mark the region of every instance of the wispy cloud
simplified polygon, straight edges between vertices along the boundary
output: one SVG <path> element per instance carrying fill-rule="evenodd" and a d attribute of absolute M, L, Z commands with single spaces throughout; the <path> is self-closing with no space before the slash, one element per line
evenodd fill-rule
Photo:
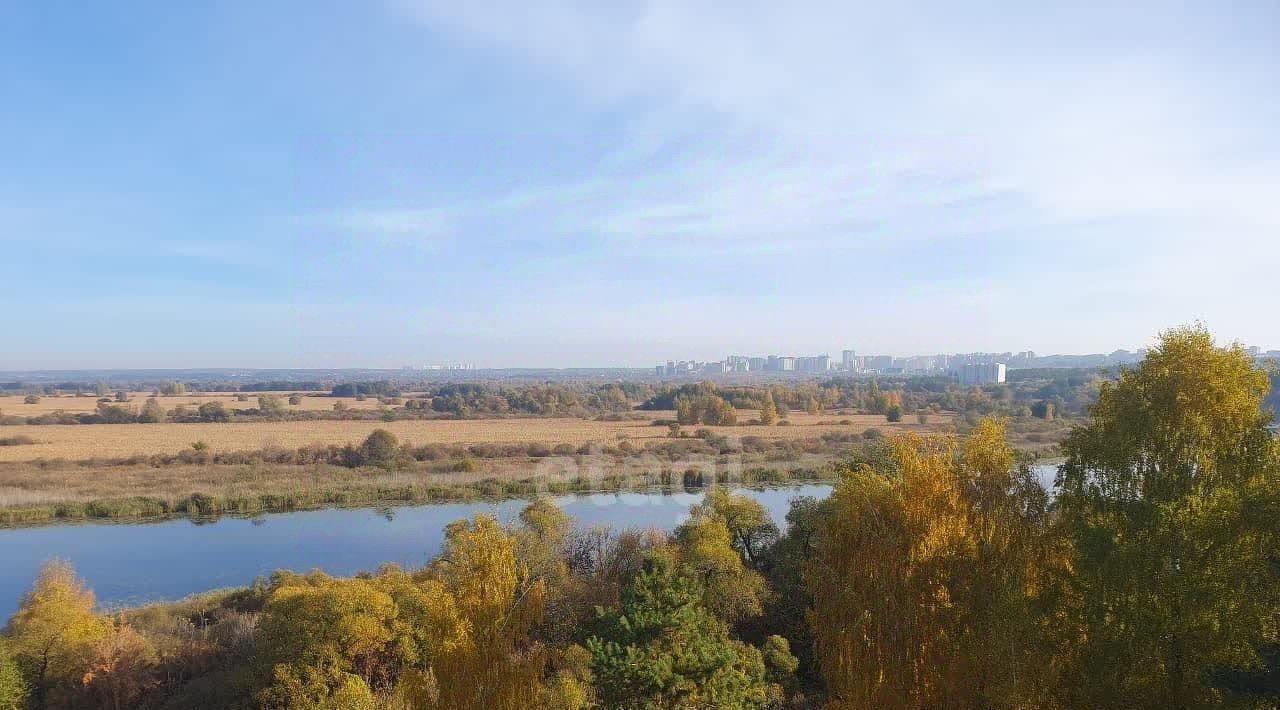
<path fill-rule="evenodd" d="M 521 213 L 538 212 L 541 224 L 614 238 L 725 241 L 746 246 L 786 237 L 795 245 L 830 244 L 882 234 L 947 238 L 994 230 L 1018 230 L 1029 240 L 1062 223 L 1135 218 L 1223 220 L 1233 229 L 1273 229 L 1280 219 L 1280 205 L 1265 196 L 1280 191 L 1276 141 L 1265 138 L 1247 108 L 1262 85 L 1247 82 L 1235 92 L 1207 88 L 1213 74 L 1231 67 L 1203 67 L 1177 45 L 1190 39 L 1186 25 L 1141 27 L 1144 16 L 1084 7 L 1067 24 L 1052 16 L 1013 17 L 991 6 L 967 18 L 925 6 L 902 11 L 852 3 L 709 5 L 660 1 L 624 6 L 593 3 L 415 2 L 400 7 L 426 24 L 543 66 L 546 73 L 572 82 L 593 101 L 640 115 L 585 183 L 522 191 Z M 1098 29 L 1118 20 L 1137 33 L 1109 39 Z M 511 196 L 493 195 L 495 205 L 511 204 Z M 1006 34 L 987 21 L 1003 17 Z"/>
<path fill-rule="evenodd" d="M 354 233 L 419 237 L 430 239 L 448 234 L 450 219 L 445 209 L 389 209 L 381 210 L 371 209 L 351 210 L 334 215 L 337 227 Z"/>
<path fill-rule="evenodd" d="M 269 340 L 293 304 L 312 304 L 310 326 L 394 349 L 395 358 L 554 364 L 626 344 L 628 360 L 670 357 L 673 342 L 698 357 L 749 348 L 968 349 L 995 347 L 1073 350 L 1141 345 L 1157 329 L 1199 317 L 1226 335 L 1277 345 L 1274 274 L 1280 262 L 1280 102 L 1280 6 L 1266 2 L 1217 7 L 1146 0 L 1072 3 L 795 1 L 791 2 L 388 0 L 386 5 L 320 4 L 294 33 L 292 8 L 225 8 L 225 22 L 209 25 L 199 11 L 168 40 L 180 47 L 162 72 L 140 72 L 128 52 L 90 54 L 49 29 L 0 48 L 0 59 L 53 72 L 46 80 L 5 85 L 15 99 L 0 124 L 0 239 L 14 277 L 0 285 L 0 301 L 19 302 L 46 285 L 50 269 L 71 269 L 55 297 L 85 320 L 100 312 L 100 294 L 126 282 L 140 314 L 155 302 L 200 319 L 226 319 L 226 304 L 275 303 L 274 311 L 246 305 L 232 320 Z M 149 38 L 140 24 L 111 38 L 125 47 Z M 60 20 L 88 34 L 98 29 L 70 10 Z M 48 330 L 28 349 L 34 362 L 47 355 Z M 188 323 L 160 314 L 138 327 Z M 30 326 L 58 321 L 33 309 Z M 370 326 L 363 312 L 388 314 Z"/>

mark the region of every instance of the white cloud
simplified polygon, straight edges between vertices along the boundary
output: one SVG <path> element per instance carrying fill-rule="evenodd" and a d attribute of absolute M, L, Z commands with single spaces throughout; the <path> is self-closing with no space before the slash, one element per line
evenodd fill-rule
<path fill-rule="evenodd" d="M 674 258 L 813 252 L 836 264 L 839 251 L 895 244 L 904 258 L 987 248 L 989 261 L 1010 263 L 1009 273 L 954 273 L 902 263 L 902 285 L 975 309 L 1013 301 L 1024 314 L 1047 313 L 1063 324 L 1087 322 L 1049 310 L 1071 306 L 1050 288 L 1077 291 L 1097 322 L 1069 335 L 1112 339 L 1207 315 L 1246 337 L 1268 336 L 1247 323 L 1269 292 L 1265 275 L 1280 265 L 1280 139 L 1269 126 L 1280 119 L 1280 100 L 1274 92 L 1280 13 L 1273 8 L 1238 8 L 1234 13 L 1150 3 L 1010 7 L 1006 4 L 705 3 L 664 0 L 627 4 L 565 0 L 547 3 L 421 1 L 399 3 L 400 10 L 456 43 L 487 48 L 576 91 L 587 109 L 629 116 L 612 150 L 578 180 L 530 185 L 444 207 L 493 216 L 527 230 L 591 236 L 621 255 L 659 246 Z M 927 314 L 893 304 L 900 316 Z M 999 296 L 966 301 L 964 293 Z"/>
<path fill-rule="evenodd" d="M 1273 229 L 1280 219 L 1280 205 L 1264 196 L 1280 190 L 1277 143 L 1234 145 L 1228 138 L 1248 128 L 1246 97 L 1226 96 L 1224 105 L 1204 105 L 1225 96 L 1203 90 L 1215 78 L 1173 46 L 1185 36 L 1156 27 L 1143 34 L 1144 16 L 1082 8 L 1070 24 L 1051 16 L 1011 18 L 993 9 L 966 19 L 922 8 L 895 11 L 847 3 L 786 3 L 704 4 L 669 1 L 622 7 L 600 3 L 422 2 L 407 6 L 424 23 L 536 62 L 601 104 L 625 106 L 642 116 L 588 186 L 564 185 L 523 206 L 553 215 L 566 208 L 565 193 L 583 192 L 572 226 L 619 237 L 767 241 L 782 232 L 802 242 L 831 241 L 880 224 L 898 232 L 931 227 L 933 214 L 965 200 L 987 203 L 961 220 L 969 229 L 1022 229 L 1030 239 L 1046 224 L 1124 217 L 1211 217 Z M 1091 43 L 1089 19 L 1098 23 L 1130 21 L 1128 42 Z M 656 166 L 647 160 L 692 132 L 708 137 Z M 1012 22 L 1008 37 L 996 29 L 1001 18 Z"/>
<path fill-rule="evenodd" d="M 365 207 L 322 211 L 290 217 L 284 222 L 304 231 L 317 230 L 325 234 L 341 234 L 358 246 L 372 242 L 384 247 L 406 248 L 418 251 L 434 251 L 457 235 L 456 221 L 459 210 L 456 206 L 449 208 Z"/>

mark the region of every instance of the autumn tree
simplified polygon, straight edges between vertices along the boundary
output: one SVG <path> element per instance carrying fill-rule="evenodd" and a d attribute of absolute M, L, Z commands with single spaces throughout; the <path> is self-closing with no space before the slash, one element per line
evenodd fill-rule
<path fill-rule="evenodd" d="M 699 423 L 699 413 L 695 406 L 695 402 L 690 398 L 679 398 L 676 403 L 676 412 L 677 422 L 684 425 L 695 424 Z"/>
<path fill-rule="evenodd" d="M 360 462 L 364 465 L 375 466 L 389 469 L 398 466 L 401 452 L 398 440 L 394 434 L 384 429 L 376 429 L 366 437 L 359 447 Z"/>
<path fill-rule="evenodd" d="M 676 405 L 677 423 L 684 424 L 731 425 L 736 424 L 736 412 L 733 406 L 719 395 L 712 393 L 693 396 L 684 396 L 677 399 Z"/>
<path fill-rule="evenodd" d="M 231 414 L 220 401 L 210 401 L 201 404 L 197 409 L 197 412 L 202 421 L 211 422 L 226 422 L 230 420 Z"/>
<path fill-rule="evenodd" d="M 767 585 L 760 573 L 746 567 L 740 554 L 733 546 L 733 538 L 725 520 L 710 513 L 710 509 L 694 507 L 690 519 L 678 527 L 675 532 L 679 557 L 682 563 L 696 575 L 704 592 L 704 605 L 717 617 L 731 624 L 761 613 L 763 599 L 767 594 Z"/>
<path fill-rule="evenodd" d="M 553 586 L 559 584 L 568 575 L 568 566 L 565 557 L 565 547 L 573 525 L 573 519 L 562 511 L 551 498 L 541 497 L 528 504 L 520 513 L 521 527 L 515 532 L 517 543 L 517 556 L 530 578 L 542 580 Z"/>
<path fill-rule="evenodd" d="M 376 698 L 365 682 L 356 674 L 340 671 L 332 666 L 315 666 L 295 663 L 277 665 L 272 671 L 272 684 L 258 696 L 259 707 L 266 709 L 295 710 L 377 710 Z"/>
<path fill-rule="evenodd" d="M 30 689 L 15 658 L 8 644 L 4 639 L 0 637 L 0 710 L 21 710 L 25 707 Z"/>
<path fill-rule="evenodd" d="M 889 405 L 888 398 L 881 390 L 877 380 L 872 380 L 867 397 L 867 407 L 872 414 L 883 414 Z"/>
<path fill-rule="evenodd" d="M 258 396 L 258 409 L 260 414 L 267 417 L 276 418 L 282 417 L 286 412 L 286 408 L 283 402 L 279 396 L 270 394 L 263 394 Z"/>
<path fill-rule="evenodd" d="M 732 493 L 725 489 L 716 487 L 709 490 L 701 502 L 691 507 L 691 518 L 714 518 L 724 523 L 730 535 L 730 543 L 748 565 L 758 569 L 765 552 L 778 541 L 779 531 L 767 509 L 757 501 L 747 495 Z"/>
<path fill-rule="evenodd" d="M 146 399 L 137 420 L 141 423 L 161 423 L 165 421 L 167 417 L 166 411 L 157 398 L 151 397 Z"/>
<path fill-rule="evenodd" d="M 1212 685 L 1215 668 L 1257 669 L 1263 645 L 1275 642 L 1280 609 L 1280 471 L 1275 440 L 1268 431 L 1271 416 L 1261 408 L 1269 380 L 1240 346 L 1216 347 L 1210 334 L 1199 326 L 1167 331 L 1141 364 L 1102 386 L 1088 424 L 1074 430 L 1062 446 L 1068 458 L 1060 470 L 1058 504 L 1075 554 L 1064 600 L 1075 629 L 1063 643 L 1069 658 L 1060 686 L 1063 702 L 1076 707 L 1197 708 L 1238 706 L 1247 702 Z"/>
<path fill-rule="evenodd" d="M 546 654 L 530 640 L 530 632 L 542 616 L 546 585 L 542 579 L 531 577 L 516 556 L 516 539 L 500 527 L 494 518 L 478 514 L 472 522 L 460 521 L 448 526 L 444 553 L 431 570 L 451 595 L 466 632 L 431 659 L 435 701 L 417 706 L 457 709 L 514 710 L 533 706 L 540 693 Z"/>
<path fill-rule="evenodd" d="M 306 577 L 291 577 L 275 589 L 263 610 L 258 626 L 260 657 L 271 678 L 271 683 L 259 697 L 264 707 L 298 710 L 323 706 L 327 698 L 340 692 L 348 696 L 372 693 L 370 688 L 391 683 L 403 658 L 398 655 L 403 647 L 397 644 L 397 609 L 392 597 L 372 580 L 358 579 L 340 580 L 316 573 Z"/>
<path fill-rule="evenodd" d="M 62 561 L 51 561 L 43 567 L 31 590 L 23 596 L 18 610 L 10 620 L 6 632 L 10 640 L 14 658 L 31 686 L 31 705 L 36 710 L 43 710 L 62 697 L 76 693 L 94 652 L 94 647 L 107 632 L 107 625 L 93 614 L 94 596 L 75 574 L 70 564 Z"/>
<path fill-rule="evenodd" d="M 88 667 L 82 677 L 82 683 L 94 700 L 97 707 L 122 710 L 132 707 L 141 694 L 158 682 L 155 665 L 157 654 L 152 644 L 127 623 L 122 622 L 117 625 L 108 625 L 106 632 L 95 642 Z"/>
<path fill-rule="evenodd" d="M 907 436 L 894 439 L 892 472 L 876 472 L 865 466 L 845 469 L 815 535 L 813 556 L 805 567 L 806 584 L 813 600 L 810 622 L 818 662 L 834 708 L 989 708 L 1034 705 L 1038 692 L 1035 592 L 1041 560 L 1044 495 L 1026 470 L 1016 466 L 1000 425 L 985 420 L 958 452 L 954 439 Z"/>
<path fill-rule="evenodd" d="M 760 410 L 760 420 L 763 425 L 772 425 L 778 420 L 778 412 L 776 403 L 771 392 L 766 392 L 762 400 L 762 404 Z"/>

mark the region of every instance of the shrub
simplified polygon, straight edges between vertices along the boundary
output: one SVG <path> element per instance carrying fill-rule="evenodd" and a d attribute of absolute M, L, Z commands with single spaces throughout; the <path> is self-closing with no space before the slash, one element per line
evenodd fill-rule
<path fill-rule="evenodd" d="M 279 397 L 274 395 L 263 394 L 258 396 L 258 408 L 261 415 L 269 417 L 279 417 L 285 415 L 285 408 Z"/>
<path fill-rule="evenodd" d="M 702 471 L 695 468 L 689 468 L 682 473 L 682 482 L 684 486 L 693 488 L 705 486 L 705 479 Z"/>
<path fill-rule="evenodd" d="M 97 410 L 98 416 L 103 423 L 132 423 L 136 421 L 136 415 L 133 409 L 120 405 L 111 405 L 104 402 L 99 402 Z"/>
<path fill-rule="evenodd" d="M 41 397 L 37 395 L 31 394 L 33 395 L 27 395 L 24 399 L 24 404 L 36 404 L 41 401 Z"/>
<path fill-rule="evenodd" d="M 295 393 L 290 395 L 288 399 L 288 403 L 293 406 L 301 405 L 302 401 L 302 398 L 300 394 Z"/>
<path fill-rule="evenodd" d="M 888 407 L 885 414 L 887 421 L 892 423 L 901 422 L 903 415 L 903 411 L 900 405 L 895 404 Z"/>
<path fill-rule="evenodd" d="M 35 444 L 36 442 L 33 438 L 23 435 L 18 435 L 14 436 L 0 438 L 0 446 L 14 446 Z"/>
<path fill-rule="evenodd" d="M 225 408 L 221 402 L 212 401 L 203 403 L 198 407 L 197 412 L 199 416 L 203 421 L 210 422 L 226 422 L 230 420 L 231 415 Z"/>
<path fill-rule="evenodd" d="M 360 458 L 363 464 L 390 469 L 397 465 L 400 453 L 399 442 L 393 433 L 383 429 L 375 429 L 362 443 L 359 450 Z"/>

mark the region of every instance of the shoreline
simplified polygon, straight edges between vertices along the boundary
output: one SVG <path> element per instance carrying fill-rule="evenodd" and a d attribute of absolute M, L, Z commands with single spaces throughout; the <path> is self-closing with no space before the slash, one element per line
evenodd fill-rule
<path fill-rule="evenodd" d="M 641 474 L 606 476 L 596 481 L 579 477 L 567 480 L 544 477 L 516 479 L 487 478 L 471 483 L 407 484 L 395 487 L 355 486 L 336 489 L 312 489 L 229 498 L 197 493 L 176 500 L 139 496 L 0 509 L 0 531 L 7 530 L 108 523 L 131 524 L 157 523 L 180 519 L 213 521 L 225 517 L 251 518 L 258 515 L 325 509 L 357 508 L 383 504 L 407 506 L 465 502 L 529 499 L 542 495 L 568 495 L 604 493 L 703 490 L 719 484 L 745 488 L 781 487 L 791 483 L 832 481 L 836 476 L 833 464 L 818 467 L 750 469 L 732 477 L 719 472 Z"/>

